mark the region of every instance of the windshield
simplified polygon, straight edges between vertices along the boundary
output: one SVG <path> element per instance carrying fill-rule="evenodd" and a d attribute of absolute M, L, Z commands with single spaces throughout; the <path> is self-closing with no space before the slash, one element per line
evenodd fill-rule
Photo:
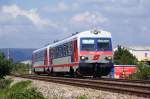
<path fill-rule="evenodd" d="M 108 39 L 98 39 L 97 42 L 97 49 L 101 51 L 105 51 L 110 49 L 110 40 Z"/>
<path fill-rule="evenodd" d="M 111 39 L 109 38 L 81 38 L 81 50 L 84 51 L 108 51 L 112 50 L 111 41 Z"/>
<path fill-rule="evenodd" d="M 82 50 L 91 51 L 93 51 L 95 48 L 95 43 L 94 39 L 90 39 L 86 38 L 88 39 L 82 39 L 81 42 L 81 46 Z"/>

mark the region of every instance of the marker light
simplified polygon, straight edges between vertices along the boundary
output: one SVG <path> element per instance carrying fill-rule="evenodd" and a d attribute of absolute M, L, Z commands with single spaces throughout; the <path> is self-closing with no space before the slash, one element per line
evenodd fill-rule
<path fill-rule="evenodd" d="M 101 33 L 101 31 L 96 30 L 95 29 L 92 33 L 96 35 Z"/>

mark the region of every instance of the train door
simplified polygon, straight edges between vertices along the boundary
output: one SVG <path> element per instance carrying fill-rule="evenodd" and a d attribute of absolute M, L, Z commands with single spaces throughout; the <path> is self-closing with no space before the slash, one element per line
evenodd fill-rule
<path fill-rule="evenodd" d="M 73 54 L 74 58 L 74 62 L 78 62 L 78 51 L 77 44 L 77 40 L 74 40 L 76 41 L 72 41 L 74 42 L 73 44 L 74 56 Z"/>
<path fill-rule="evenodd" d="M 44 58 L 43 56 L 44 60 L 44 72 L 48 71 L 48 55 L 47 48 L 44 52 Z"/>
<path fill-rule="evenodd" d="M 53 49 L 51 48 L 49 48 L 49 72 L 53 72 L 52 62 L 53 56 Z"/>
<path fill-rule="evenodd" d="M 45 66 L 48 65 L 48 57 L 47 48 L 44 53 L 44 64 Z"/>

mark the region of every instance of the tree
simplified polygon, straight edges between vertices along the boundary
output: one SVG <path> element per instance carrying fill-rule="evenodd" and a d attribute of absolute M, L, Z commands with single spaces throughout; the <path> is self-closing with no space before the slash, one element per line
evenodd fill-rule
<path fill-rule="evenodd" d="M 9 74 L 10 74 L 11 70 L 12 62 L 11 60 L 6 60 L 4 54 L 0 52 L 0 78 L 5 78 L 3 77 Z"/>
<path fill-rule="evenodd" d="M 120 65 L 118 64 L 127 65 L 133 65 L 137 64 L 137 59 L 134 55 L 133 57 L 133 54 L 132 54 L 126 49 L 125 48 L 118 45 L 118 47 L 116 51 L 114 53 L 114 64 Z"/>

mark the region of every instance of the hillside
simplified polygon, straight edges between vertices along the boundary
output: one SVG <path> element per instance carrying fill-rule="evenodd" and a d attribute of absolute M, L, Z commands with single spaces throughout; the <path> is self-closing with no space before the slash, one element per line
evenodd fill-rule
<path fill-rule="evenodd" d="M 33 50 L 34 50 L 36 49 L 28 48 L 9 48 L 9 58 L 10 56 L 11 60 L 12 58 L 14 63 L 25 60 L 31 60 L 32 58 L 32 54 Z M 4 56 L 8 57 L 8 48 L 1 48 L 0 51 L 1 51 L 6 55 Z"/>

